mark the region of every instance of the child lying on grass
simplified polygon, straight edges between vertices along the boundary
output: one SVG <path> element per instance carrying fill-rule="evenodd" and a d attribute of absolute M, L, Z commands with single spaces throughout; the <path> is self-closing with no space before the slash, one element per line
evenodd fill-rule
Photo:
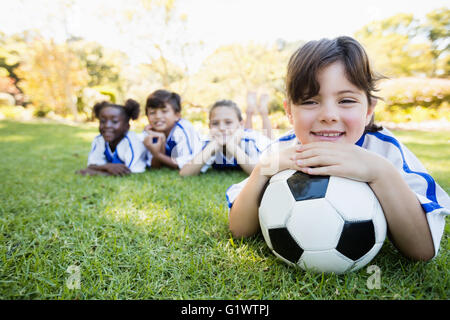
<path fill-rule="evenodd" d="M 341 37 L 331 40 L 310 41 L 297 50 L 290 59 L 286 78 L 287 99 L 285 109 L 293 130 L 273 144 L 260 158 L 249 178 L 228 188 L 226 195 L 230 209 L 229 216 L 229 227 L 235 237 L 251 236 L 259 230 L 258 211 L 258 200 L 265 185 L 274 174 L 285 169 L 294 169 L 310 175 L 332 175 L 367 182 L 376 195 L 383 209 L 387 221 L 389 238 L 403 255 L 415 260 L 429 260 L 437 254 L 445 224 L 445 216 L 450 214 L 450 198 L 428 173 L 417 158 L 387 130 L 374 125 L 372 121 L 377 98 L 373 95 L 377 78 L 371 70 L 366 52 L 357 41 L 349 37 Z"/>
<path fill-rule="evenodd" d="M 137 119 L 139 112 L 139 103 L 129 98 L 124 105 L 113 104 L 105 101 L 94 105 L 93 110 L 95 115 L 99 120 L 99 127 L 100 135 L 97 136 L 92 143 L 92 148 L 88 158 L 88 167 L 76 173 L 84 175 L 107 175 L 122 176 L 131 173 L 144 172 L 146 165 L 146 152 L 145 148 L 140 140 L 134 132 L 129 131 L 130 126 L 129 123 L 130 119 Z"/>
<path fill-rule="evenodd" d="M 144 130 L 144 144 L 147 149 L 147 166 L 153 168 L 159 168 L 163 166 L 179 170 L 196 155 L 201 149 L 201 144 L 200 137 L 191 123 L 181 117 L 181 98 L 177 93 L 164 90 L 157 90 L 150 95 L 147 99 L 146 106 L 146 113 L 149 123 Z"/>
<path fill-rule="evenodd" d="M 237 104 L 230 100 L 219 100 L 211 108 L 209 114 L 209 124 L 210 132 L 209 136 L 203 143 L 203 148 L 191 161 L 186 164 L 180 172 L 180 175 L 185 176 L 196 175 L 202 172 L 206 172 L 210 167 L 221 170 L 226 169 L 243 169 L 247 174 L 251 173 L 261 153 L 272 141 L 266 136 L 254 130 L 244 128 L 241 112 Z"/>

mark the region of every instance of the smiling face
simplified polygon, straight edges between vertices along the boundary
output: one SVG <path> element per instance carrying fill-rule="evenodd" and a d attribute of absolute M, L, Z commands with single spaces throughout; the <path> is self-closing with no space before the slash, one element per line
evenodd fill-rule
<path fill-rule="evenodd" d="M 344 66 L 341 62 L 337 61 L 326 66 L 317 73 L 317 80 L 320 86 L 320 89 L 317 95 L 296 104 L 286 104 L 286 111 L 289 119 L 294 128 L 295 133 L 299 141 L 303 144 L 318 141 L 324 141 L 353 144 L 357 142 L 364 132 L 365 127 L 370 121 L 375 105 L 375 101 L 369 105 L 367 96 L 364 91 L 358 88 L 347 79 Z"/>
<path fill-rule="evenodd" d="M 123 138 L 129 129 L 129 124 L 123 111 L 116 107 L 105 107 L 100 110 L 98 115 L 99 121 L 99 130 L 105 141 L 109 143 L 111 150 L 114 151 L 117 145 Z"/>
<path fill-rule="evenodd" d="M 219 106 L 214 108 L 211 112 L 210 117 L 209 126 L 211 130 L 215 130 L 221 133 L 223 137 L 232 135 L 234 132 L 242 127 L 242 121 L 239 121 L 238 115 L 237 115 L 236 111 L 229 107 L 225 106 Z"/>
<path fill-rule="evenodd" d="M 149 123 L 154 131 L 163 132 L 167 137 L 175 124 L 180 118 L 180 112 L 175 112 L 173 108 L 166 102 L 163 108 L 147 108 L 147 116 Z"/>

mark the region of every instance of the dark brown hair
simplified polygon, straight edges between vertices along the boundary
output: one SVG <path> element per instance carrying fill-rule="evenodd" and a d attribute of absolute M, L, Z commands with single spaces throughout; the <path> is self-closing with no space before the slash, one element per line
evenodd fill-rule
<path fill-rule="evenodd" d="M 179 94 L 165 90 L 160 89 L 155 91 L 148 96 L 146 103 L 146 116 L 148 113 L 147 109 L 153 109 L 164 108 L 166 104 L 170 105 L 175 113 L 181 113 L 181 98 Z"/>
<path fill-rule="evenodd" d="M 125 105 L 114 104 L 107 101 L 103 101 L 95 104 L 93 108 L 93 112 L 96 118 L 99 118 L 100 111 L 104 108 L 107 107 L 114 107 L 120 109 L 128 122 L 131 119 L 135 120 L 138 118 L 140 110 L 140 106 L 138 102 L 132 99 L 128 99 L 125 103 Z"/>
<path fill-rule="evenodd" d="M 323 68 L 337 61 L 343 62 L 347 79 L 353 84 L 365 92 L 370 106 L 372 99 L 379 99 L 372 94 L 377 90 L 375 86 L 376 82 L 384 77 L 374 73 L 371 69 L 368 57 L 363 47 L 354 38 L 343 36 L 331 40 L 327 39 L 323 39 L 316 41 L 310 41 L 305 44 L 294 52 L 289 61 L 286 78 L 286 86 L 288 103 L 298 104 L 318 94 L 320 90 L 320 86 L 317 80 L 317 73 Z M 382 127 L 375 125 L 372 117 L 371 121 L 365 131 L 378 131 Z"/>
<path fill-rule="evenodd" d="M 243 120 L 241 111 L 237 104 L 231 100 L 227 100 L 226 99 L 222 100 L 216 101 L 210 109 L 209 112 L 209 117 L 211 117 L 212 112 L 215 108 L 220 107 L 226 107 L 230 108 L 234 111 L 235 111 L 239 121 L 241 121 Z"/>

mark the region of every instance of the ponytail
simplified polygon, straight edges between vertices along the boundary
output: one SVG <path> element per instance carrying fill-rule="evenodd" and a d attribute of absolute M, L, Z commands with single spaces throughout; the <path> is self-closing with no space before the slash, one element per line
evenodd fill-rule
<path fill-rule="evenodd" d="M 125 113 L 126 113 L 128 118 L 134 120 L 135 120 L 138 118 L 140 111 L 140 106 L 138 102 L 132 99 L 128 99 L 125 103 L 124 108 Z"/>

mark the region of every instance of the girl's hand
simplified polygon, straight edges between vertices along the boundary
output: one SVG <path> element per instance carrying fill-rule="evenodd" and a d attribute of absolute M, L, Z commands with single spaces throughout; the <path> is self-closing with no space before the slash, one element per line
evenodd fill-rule
<path fill-rule="evenodd" d="M 262 155 L 259 161 L 260 171 L 261 175 L 264 175 L 269 178 L 279 172 L 285 170 L 289 169 L 301 171 L 301 167 L 296 163 L 296 160 L 298 145 L 294 145 L 281 149 L 276 148 L 267 152 Z"/>
<path fill-rule="evenodd" d="M 219 143 L 218 139 L 214 138 L 211 135 L 211 139 L 207 146 L 207 147 L 210 146 L 211 150 L 211 156 L 215 154 L 217 152 L 223 148 L 223 144 L 221 143 Z"/>
<path fill-rule="evenodd" d="M 79 170 L 74 173 L 80 174 L 84 176 L 87 175 L 91 176 L 98 175 L 105 175 L 103 176 L 109 175 L 107 172 L 99 169 L 85 168 L 86 169 Z"/>
<path fill-rule="evenodd" d="M 237 129 L 233 134 L 233 135 L 227 137 L 226 140 L 226 144 L 225 142 L 226 147 L 230 152 L 240 145 L 240 142 L 244 133 L 244 130 L 242 129 Z"/>
<path fill-rule="evenodd" d="M 236 158 L 237 157 L 238 149 L 240 149 L 240 143 L 244 132 L 245 131 L 241 128 L 235 131 L 231 136 L 226 136 L 225 147 L 225 152 L 232 155 Z M 242 159 L 240 159 L 245 161 L 243 162 L 247 162 L 246 160 Z M 238 159 L 238 163 L 241 164 L 239 161 Z"/>
<path fill-rule="evenodd" d="M 131 173 L 130 169 L 126 166 L 124 164 L 116 163 L 109 163 L 104 165 L 104 170 L 112 175 L 117 175 L 121 176 L 126 175 Z"/>
<path fill-rule="evenodd" d="M 220 129 L 212 128 L 210 131 L 210 133 L 211 141 L 215 141 L 219 147 L 219 148 L 223 147 L 226 143 L 226 139 L 223 134 L 218 130 Z"/>
<path fill-rule="evenodd" d="M 376 154 L 355 145 L 349 144 L 334 143 L 328 142 L 315 142 L 297 146 L 295 155 L 292 158 L 300 168 L 300 171 L 312 175 L 329 175 L 342 177 L 370 183 L 374 182 L 377 178 L 383 167 L 383 163 L 387 160 Z"/>

